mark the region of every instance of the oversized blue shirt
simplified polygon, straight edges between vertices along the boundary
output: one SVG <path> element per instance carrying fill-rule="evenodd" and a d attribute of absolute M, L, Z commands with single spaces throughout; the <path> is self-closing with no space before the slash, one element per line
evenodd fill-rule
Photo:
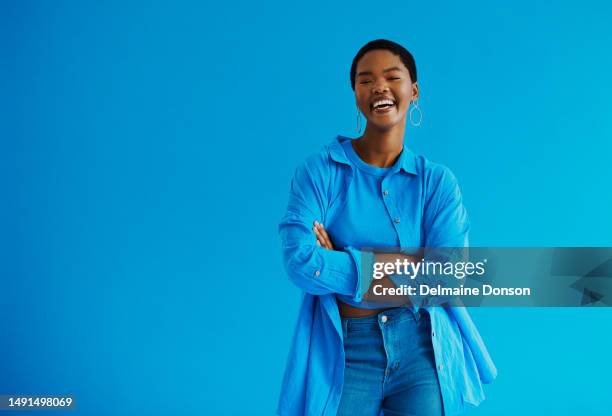
<path fill-rule="evenodd" d="M 307 158 L 296 170 L 291 183 L 287 210 L 279 225 L 284 264 L 289 277 L 304 293 L 297 324 L 284 375 L 277 412 L 281 415 L 312 415 L 331 416 L 337 414 L 344 378 L 344 351 L 340 316 L 336 301 L 336 295 L 348 296 L 358 303 L 369 281 L 362 273 L 362 251 L 349 243 L 330 251 L 317 245 L 312 226 L 316 219 L 328 229 L 333 229 L 335 221 L 342 216 L 346 204 L 358 190 L 353 185 L 356 166 L 347 155 L 342 144 L 348 137 L 338 136 L 319 152 Z M 404 146 L 399 158 L 381 182 L 380 193 L 401 247 L 462 247 L 468 244 L 469 223 L 456 179 L 449 169 L 415 154 Z M 477 405 L 484 399 L 482 384 L 491 382 L 496 376 L 497 371 L 475 326 L 465 308 L 457 307 L 427 306 L 431 320 L 431 337 L 446 416 L 461 414 L 466 404 Z"/>

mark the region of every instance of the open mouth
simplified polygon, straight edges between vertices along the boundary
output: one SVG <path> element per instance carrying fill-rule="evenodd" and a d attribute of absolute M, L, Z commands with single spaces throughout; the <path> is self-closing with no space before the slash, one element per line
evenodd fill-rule
<path fill-rule="evenodd" d="M 371 108 L 374 113 L 386 113 L 390 111 L 395 107 L 396 107 L 396 103 L 394 100 L 388 99 L 382 99 L 375 102 L 371 105 Z"/>

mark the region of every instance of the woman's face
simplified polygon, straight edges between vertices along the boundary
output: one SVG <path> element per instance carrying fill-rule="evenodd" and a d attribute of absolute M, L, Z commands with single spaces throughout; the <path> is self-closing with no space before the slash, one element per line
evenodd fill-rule
<path fill-rule="evenodd" d="M 408 70 L 398 56 L 387 50 L 373 50 L 368 52 L 358 61 L 355 79 L 355 94 L 358 107 L 363 113 L 368 121 L 381 129 L 386 130 L 400 123 L 404 123 L 411 100 L 418 98 L 418 87 L 416 83 L 412 83 Z"/>

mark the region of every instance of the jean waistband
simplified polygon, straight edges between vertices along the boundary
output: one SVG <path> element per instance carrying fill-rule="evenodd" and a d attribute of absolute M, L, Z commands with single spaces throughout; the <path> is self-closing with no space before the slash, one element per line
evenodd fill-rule
<path fill-rule="evenodd" d="M 398 319 L 402 319 L 407 316 L 416 321 L 417 321 L 424 315 L 429 314 L 426 310 L 421 308 L 416 313 L 411 305 L 408 307 L 403 307 L 391 308 L 374 315 L 365 317 L 349 318 L 342 317 L 341 319 L 343 327 L 346 329 L 350 326 L 357 326 L 364 329 L 367 327 L 379 327 L 379 323 L 385 323 L 391 321 L 397 321 Z"/>

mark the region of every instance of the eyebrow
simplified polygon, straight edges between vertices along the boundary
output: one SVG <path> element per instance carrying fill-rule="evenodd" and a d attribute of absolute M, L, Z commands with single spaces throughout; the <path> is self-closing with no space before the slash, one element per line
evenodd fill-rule
<path fill-rule="evenodd" d="M 384 73 L 392 71 L 401 71 L 401 68 L 394 66 L 395 67 L 388 68 L 383 70 L 383 74 Z M 370 71 L 362 71 L 358 73 L 357 76 L 368 75 L 372 75 L 372 72 Z"/>

